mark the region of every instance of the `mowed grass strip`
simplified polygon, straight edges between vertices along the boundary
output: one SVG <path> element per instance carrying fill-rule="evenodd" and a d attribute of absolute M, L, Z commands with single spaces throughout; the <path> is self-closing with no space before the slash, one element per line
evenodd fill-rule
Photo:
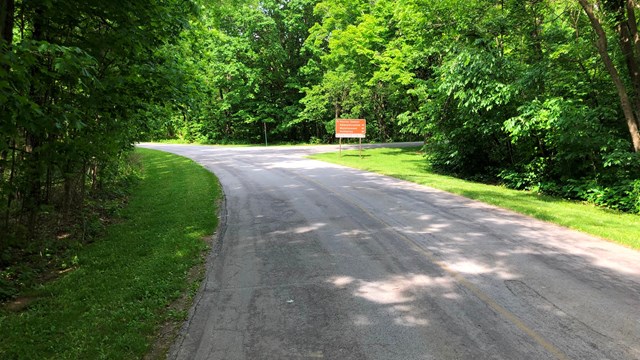
<path fill-rule="evenodd" d="M 185 318 L 185 311 L 177 313 L 167 306 L 189 290 L 187 275 L 193 266 L 202 262 L 202 253 L 208 247 L 203 238 L 212 234 L 217 224 L 216 207 L 221 192 L 217 179 L 209 172 L 189 159 L 153 150 L 137 149 L 144 167 L 142 180 L 133 190 L 129 203 L 123 212 L 124 220 L 109 226 L 104 237 L 87 246 L 78 254 L 79 266 L 64 276 L 35 290 L 36 299 L 26 310 L 16 313 L 3 309 L 0 315 L 0 359 L 139 359 L 150 349 L 160 325 L 169 319 L 177 317 Z"/>
<path fill-rule="evenodd" d="M 503 187 L 472 182 L 433 173 L 428 170 L 428 163 L 418 148 L 379 148 L 364 150 L 362 160 L 358 155 L 358 151 L 343 151 L 341 158 L 338 153 L 327 153 L 312 155 L 311 158 L 382 174 L 428 186 L 508 209 L 540 219 L 574 229 L 622 244 L 635 249 L 640 249 L 640 216 L 621 213 L 597 207 L 592 205 L 539 194 L 531 192 L 514 190 Z"/>

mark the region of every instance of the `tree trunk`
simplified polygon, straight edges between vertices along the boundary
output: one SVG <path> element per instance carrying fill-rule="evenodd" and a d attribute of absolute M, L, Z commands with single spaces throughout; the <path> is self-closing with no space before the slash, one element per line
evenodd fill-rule
<path fill-rule="evenodd" d="M 597 18 L 594 13 L 592 4 L 587 0 L 578 0 L 590 20 L 591 25 L 597 36 L 596 46 L 603 61 L 606 69 L 610 75 L 618 93 L 626 122 L 629 130 L 635 152 L 640 152 L 640 137 L 639 122 L 634 111 L 640 110 L 633 107 L 629 94 L 611 58 L 608 53 L 608 47 L 606 35 L 600 22 Z"/>
<path fill-rule="evenodd" d="M 25 158 L 22 162 L 27 170 L 25 174 L 27 182 L 24 186 L 24 194 L 22 206 L 28 217 L 27 223 L 30 230 L 29 238 L 33 239 L 36 233 L 38 216 L 42 202 L 43 177 L 46 175 L 43 169 L 45 163 L 41 149 L 46 140 L 45 135 L 37 129 L 24 129 L 25 133 Z M 42 88 L 35 86 L 36 81 L 30 85 L 29 96 L 41 109 L 44 109 L 48 101 L 48 93 L 50 86 L 46 86 Z M 45 34 L 44 25 L 45 19 L 43 7 L 37 7 L 35 10 L 36 18 L 33 24 L 33 40 L 40 41 L 45 40 Z M 36 79 L 42 76 L 43 72 L 42 68 L 47 67 L 47 60 L 43 59 L 41 64 L 32 67 L 31 72 L 31 78 Z"/>
<path fill-rule="evenodd" d="M 637 55 L 640 55 L 640 36 L 638 33 L 635 13 L 636 1 L 634 0 L 627 0 L 626 7 L 627 5 L 628 22 L 630 29 L 635 49 Z"/>
<path fill-rule="evenodd" d="M 82 221 L 82 231 L 81 238 L 83 243 L 86 242 L 87 234 L 87 222 L 85 210 L 85 205 L 86 183 L 87 167 L 88 167 L 86 159 L 83 162 L 81 176 L 80 187 L 79 210 L 81 215 Z"/>
<path fill-rule="evenodd" d="M 14 15 L 15 9 L 15 0 L 0 0 L 0 38 L 6 42 L 10 46 L 13 40 Z"/>
<path fill-rule="evenodd" d="M 12 202 L 13 202 L 15 195 L 15 191 L 13 188 L 14 179 L 16 171 L 16 152 L 15 148 L 16 146 L 15 139 L 12 139 L 12 156 L 11 163 L 8 180 L 6 184 L 6 188 L 8 189 L 7 200 L 7 207 L 5 215 L 5 226 L 8 230 L 10 218 Z"/>
<path fill-rule="evenodd" d="M 638 129 L 638 121 L 635 116 L 634 111 L 629 95 L 611 58 L 608 51 L 607 36 L 604 31 L 600 22 L 593 12 L 593 7 L 588 0 L 578 0 L 588 17 L 592 27 L 598 37 L 596 41 L 596 47 L 597 47 L 605 67 L 611 78 L 620 98 L 620 102 L 633 144 L 633 148 L 636 152 L 640 152 L 640 132 Z"/>
<path fill-rule="evenodd" d="M 38 216 L 42 202 L 42 181 L 41 158 L 40 153 L 38 149 L 42 144 L 38 136 L 29 133 L 26 138 L 26 144 L 28 151 L 27 161 L 28 177 L 29 181 L 26 187 L 22 206 L 28 217 L 29 239 L 35 238 Z"/>
<path fill-rule="evenodd" d="M 622 5 L 619 10 L 619 18 L 618 31 L 621 49 L 623 54 L 633 89 L 633 94 L 632 96 L 635 113 L 636 124 L 640 124 L 638 118 L 640 115 L 640 68 L 638 64 L 637 57 L 640 53 L 635 45 L 635 39 L 638 38 L 637 26 L 635 22 L 635 11 L 633 7 L 633 0 L 628 0 L 626 8 Z"/>
<path fill-rule="evenodd" d="M 12 44 L 13 38 L 14 17 L 15 9 L 15 5 L 14 0 L 0 0 L 0 45 L 6 41 L 7 51 Z M 8 158 L 8 150 L 0 149 L 0 178 L 4 177 L 4 163 Z M 6 113 L 7 109 L 3 106 L 0 106 L 0 110 L 2 113 Z M 3 70 L 7 72 L 10 70 L 8 65 L 3 65 Z M 7 145 L 11 142 L 11 138 L 7 137 L 6 141 Z M 0 46 L 0 53 L 3 49 Z"/>

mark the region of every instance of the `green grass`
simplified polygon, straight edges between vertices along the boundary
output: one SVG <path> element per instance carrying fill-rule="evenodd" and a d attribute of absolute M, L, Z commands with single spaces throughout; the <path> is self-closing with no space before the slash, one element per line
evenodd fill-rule
<path fill-rule="evenodd" d="M 600 208 L 587 204 L 524 191 L 511 190 L 501 186 L 494 186 L 467 181 L 452 177 L 435 174 L 429 171 L 427 162 L 417 148 L 406 148 L 400 149 L 381 148 L 364 150 L 362 160 L 356 151 L 343 151 L 343 156 L 339 157 L 338 153 L 317 154 L 309 157 L 316 159 L 395 177 L 460 195 L 528 215 L 616 242 L 635 249 L 640 249 L 640 215 L 626 214 Z"/>
<path fill-rule="evenodd" d="M 222 195 L 217 180 L 211 173 L 188 159 L 153 150 L 137 149 L 144 167 L 142 180 L 136 185 L 121 221 L 108 227 L 105 235 L 79 252 L 77 268 L 56 280 L 34 290 L 28 295 L 36 299 L 27 309 L 17 313 L 4 309 L 0 313 L 0 359 L 139 359 L 150 349 L 160 325 L 177 316 L 185 317 L 183 312 L 168 309 L 168 305 L 190 289 L 187 279 L 188 272 L 195 265 L 202 263 L 202 253 L 208 247 L 203 237 L 212 234 L 216 225 L 216 201 Z"/>

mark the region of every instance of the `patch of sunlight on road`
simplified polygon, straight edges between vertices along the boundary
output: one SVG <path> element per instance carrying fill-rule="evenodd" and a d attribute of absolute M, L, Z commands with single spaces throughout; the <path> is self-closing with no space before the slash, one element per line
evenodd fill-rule
<path fill-rule="evenodd" d="M 486 265 L 475 262 L 468 260 L 464 260 L 466 261 L 451 264 L 449 268 L 459 273 L 474 275 L 478 275 L 482 274 L 491 273 L 495 271 L 495 269 L 487 267 Z"/>
<path fill-rule="evenodd" d="M 294 233 L 295 234 L 302 234 L 316 231 L 323 227 L 327 225 L 328 224 L 322 223 L 313 223 L 315 224 L 311 224 L 308 226 L 302 226 L 285 230 L 280 230 L 271 232 L 270 234 L 275 235 L 282 235 Z"/>
<path fill-rule="evenodd" d="M 347 237 L 364 235 L 368 235 L 371 233 L 370 232 L 357 229 L 353 229 L 355 230 L 352 230 L 336 234 L 337 237 L 341 237 L 345 236 Z"/>
<path fill-rule="evenodd" d="M 302 169 L 309 170 L 319 169 L 336 168 L 340 166 L 333 164 L 315 160 L 311 160 L 307 159 L 302 160 L 298 158 L 294 158 L 291 160 L 282 160 L 277 162 L 269 163 L 264 163 L 265 169 L 294 169 L 298 170 Z"/>
<path fill-rule="evenodd" d="M 410 315 L 406 315 L 401 317 L 394 319 L 394 322 L 399 325 L 411 327 L 414 326 L 424 326 L 428 325 L 428 321 L 425 319 L 418 318 L 414 316 Z"/>
<path fill-rule="evenodd" d="M 399 305 L 409 303 L 415 300 L 413 293 L 417 290 L 431 288 L 448 289 L 452 289 L 452 280 L 444 278 L 433 278 L 429 276 L 421 274 L 407 274 L 409 275 L 394 276 L 384 280 L 376 281 L 367 281 L 347 276 L 339 276 L 329 279 L 328 282 L 338 288 L 343 288 L 354 287 L 353 293 L 357 296 L 379 304 L 395 304 Z"/>
<path fill-rule="evenodd" d="M 374 324 L 369 320 L 369 318 L 363 315 L 356 315 L 354 321 L 353 319 L 353 323 L 356 325 L 363 326 L 369 326 Z"/>
<path fill-rule="evenodd" d="M 344 289 L 351 288 L 354 296 L 361 298 L 370 302 L 387 306 L 390 312 L 394 317 L 394 323 L 405 327 L 426 326 L 430 323 L 427 319 L 416 315 L 415 312 L 419 294 L 422 290 L 437 289 L 443 297 L 452 300 L 458 300 L 458 295 L 453 292 L 454 288 L 452 279 L 442 278 L 434 278 L 421 274 L 408 274 L 403 276 L 394 276 L 384 280 L 376 281 L 367 281 L 347 276 L 336 276 L 327 281 L 336 287 Z M 359 325 L 369 325 L 370 321 L 367 317 L 359 316 L 354 321 Z"/>

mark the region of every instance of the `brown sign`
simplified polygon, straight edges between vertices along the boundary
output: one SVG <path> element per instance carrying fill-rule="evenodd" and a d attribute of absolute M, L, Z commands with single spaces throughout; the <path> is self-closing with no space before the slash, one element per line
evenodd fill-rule
<path fill-rule="evenodd" d="M 336 119 L 336 138 L 365 138 L 366 132 L 366 119 Z"/>

